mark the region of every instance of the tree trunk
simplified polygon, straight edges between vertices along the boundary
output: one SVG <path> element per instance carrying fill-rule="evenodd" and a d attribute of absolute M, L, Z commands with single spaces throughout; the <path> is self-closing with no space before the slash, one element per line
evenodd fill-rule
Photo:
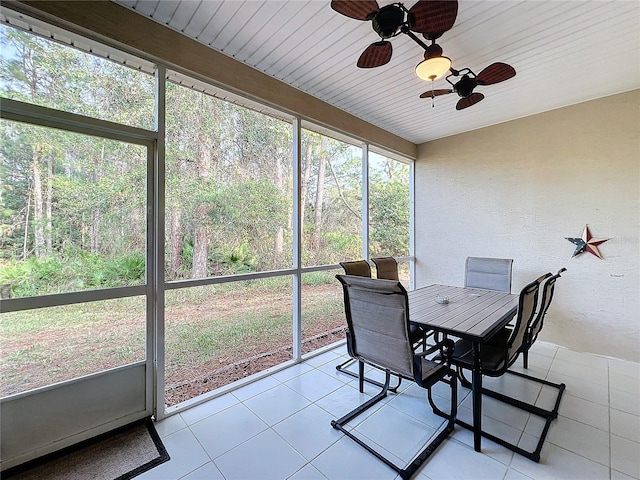
<path fill-rule="evenodd" d="M 173 280 L 178 278 L 183 264 L 182 251 L 184 237 L 182 220 L 183 206 L 182 201 L 178 200 L 170 208 L 170 223 L 169 227 L 170 237 L 170 250 L 169 273 L 169 277 Z M 176 165 L 176 173 L 179 179 L 184 180 L 187 175 L 186 170 L 187 166 L 187 162 L 185 158 L 177 158 Z M 184 183 L 180 182 L 179 193 L 176 191 L 176 199 L 184 198 Z"/>
<path fill-rule="evenodd" d="M 324 154 L 325 149 L 323 147 L 324 142 L 322 142 L 318 158 L 319 166 L 317 180 L 316 198 L 314 216 L 314 243 L 317 248 L 320 244 L 322 225 L 323 206 L 325 183 L 326 161 Z"/>
<path fill-rule="evenodd" d="M 21 260 L 26 261 L 27 257 L 28 233 L 28 229 L 30 217 L 31 203 L 31 191 L 28 191 L 27 204 L 24 228 L 23 252 L 23 259 Z"/>
<path fill-rule="evenodd" d="M 90 249 L 91 253 L 99 253 L 100 244 L 99 239 L 101 213 L 99 207 L 95 206 L 91 214 L 90 235 Z M 102 177 L 102 166 L 104 162 L 105 151 L 105 147 L 103 142 L 99 157 L 94 159 L 94 163 L 93 180 L 96 185 Z"/>
<path fill-rule="evenodd" d="M 310 179 L 311 173 L 311 168 L 313 161 L 313 150 L 311 142 L 309 142 L 306 155 L 304 161 L 305 161 L 304 172 L 302 176 L 301 184 L 300 189 L 300 195 L 301 211 L 300 220 L 301 224 L 300 226 L 302 231 L 304 231 L 305 208 L 307 199 L 308 191 L 308 187 Z"/>
<path fill-rule="evenodd" d="M 282 225 L 277 228 L 275 240 L 275 262 L 274 262 L 277 267 L 281 267 L 281 260 L 283 251 L 284 243 L 284 229 Z M 282 161 L 278 158 L 276 160 L 276 182 L 279 192 L 284 195 L 284 177 Z"/>
<path fill-rule="evenodd" d="M 393 178 L 393 173 L 392 164 L 390 159 L 386 159 L 385 163 L 387 176 L 387 177 L 390 182 Z"/>
<path fill-rule="evenodd" d="M 53 159 L 52 155 L 46 155 L 47 175 L 46 198 L 46 228 L 45 232 L 46 248 L 47 255 L 51 255 L 53 250 L 52 245 L 52 238 L 53 234 L 52 223 L 52 214 L 53 192 Z"/>
<path fill-rule="evenodd" d="M 177 279 L 182 265 L 182 255 L 181 257 L 183 240 L 182 227 L 182 211 L 180 207 L 174 207 L 171 211 L 170 232 L 171 244 L 170 257 L 169 276 L 171 280 Z"/>
<path fill-rule="evenodd" d="M 208 209 L 207 205 L 201 204 L 196 209 L 196 225 L 194 237 L 193 262 L 192 273 L 192 278 L 203 278 L 208 276 L 208 270 L 207 266 L 208 260 L 208 235 L 206 227 L 204 223 L 206 220 Z"/>
<path fill-rule="evenodd" d="M 36 151 L 33 152 L 32 164 L 33 180 L 34 202 L 34 213 L 33 217 L 34 225 L 34 248 L 36 257 L 39 258 L 44 256 L 46 252 L 45 244 L 44 225 L 43 191 L 40 165 L 38 149 L 36 146 Z"/>
<path fill-rule="evenodd" d="M 209 207 L 206 203 L 202 203 L 196 207 L 195 214 L 195 219 L 196 225 L 194 235 L 194 244 L 192 274 L 192 278 L 202 278 L 208 276 L 208 257 L 209 237 L 207 228 Z M 197 172 L 199 178 L 205 180 L 210 177 L 211 165 L 211 148 L 206 134 L 200 133 L 198 137 Z"/>
<path fill-rule="evenodd" d="M 98 211 L 94 208 L 92 215 L 89 233 L 90 233 L 90 252 L 95 254 L 99 253 L 99 242 L 98 237 L 99 233 L 99 229 L 98 225 L 100 220 L 100 215 Z"/>

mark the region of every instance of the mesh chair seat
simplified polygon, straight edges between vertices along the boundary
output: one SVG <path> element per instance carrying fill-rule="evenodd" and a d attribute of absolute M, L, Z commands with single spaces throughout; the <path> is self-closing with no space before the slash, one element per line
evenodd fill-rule
<path fill-rule="evenodd" d="M 348 367 L 354 363 L 357 359 L 353 356 L 352 337 L 349 331 L 346 332 L 347 342 L 347 350 L 351 358 L 337 365 L 336 370 L 353 377 L 358 378 L 360 391 L 363 391 L 363 381 L 382 387 L 383 384 L 373 379 L 366 377 L 364 373 L 364 362 L 358 361 L 358 373 L 348 370 Z M 371 278 L 371 268 L 369 264 L 365 259 L 360 260 L 338 262 L 343 269 L 346 275 L 358 276 L 367 278 Z M 422 338 L 422 331 L 417 331 L 411 334 L 413 338 L 417 341 Z M 399 387 L 402 381 L 400 377 L 397 384 L 389 389 L 394 393 Z"/>
<path fill-rule="evenodd" d="M 540 276 L 537 280 L 542 286 L 542 295 L 538 296 L 539 300 L 535 315 L 527 327 L 522 346 L 521 351 L 523 358 L 523 368 L 528 369 L 528 352 L 537 338 L 539 333 L 542 328 L 544 319 L 549 308 L 553 297 L 556 281 L 566 269 L 562 267 L 555 276 L 549 273 Z M 503 344 L 507 341 L 513 330 L 513 325 L 507 325 L 489 340 L 489 344 Z"/>
<path fill-rule="evenodd" d="M 377 277 L 397 281 L 398 277 L 396 260 L 391 256 L 372 259 L 377 269 Z M 354 261 L 345 261 L 339 263 L 347 275 L 358 276 L 367 278 L 371 278 L 371 268 L 369 264 L 366 260 L 358 260 Z M 346 374 L 360 379 L 360 386 L 363 380 L 378 386 L 383 386 L 380 382 L 364 376 L 363 362 L 359 362 L 358 373 L 347 370 L 347 367 L 356 360 L 352 358 L 336 366 L 336 370 Z M 409 334 L 411 343 L 416 346 L 422 344 L 424 349 L 426 349 L 426 342 L 427 332 L 421 327 L 417 325 L 411 324 Z M 347 332 L 347 347 L 349 354 L 353 357 L 351 343 L 352 341 L 349 332 Z M 389 390 L 396 391 L 402 382 L 400 377 L 397 384 Z M 362 385 L 360 389 L 362 392 Z"/>
<path fill-rule="evenodd" d="M 480 356 L 483 372 L 490 376 L 492 372 L 499 372 L 505 361 L 504 349 L 503 345 L 493 344 L 488 343 L 481 346 Z M 454 350 L 452 355 L 455 359 L 455 365 L 471 370 L 474 364 L 472 346 L 471 342 L 464 340 L 458 340 L 454 346 Z"/>
<path fill-rule="evenodd" d="M 527 328 L 533 317 L 538 298 L 539 282 L 535 280 L 524 287 L 520 293 L 515 327 L 505 342 L 501 344 L 495 343 L 486 343 L 481 346 L 480 351 L 483 373 L 495 376 L 503 374 L 513 362 L 519 353 L 524 341 Z M 470 357 L 469 342 L 465 340 L 459 340 L 456 344 L 459 354 L 453 354 L 451 362 L 460 368 L 471 368 L 474 362 L 468 362 Z M 496 352 L 500 353 L 500 358 L 496 358 Z M 487 363 L 484 362 L 483 355 L 485 355 Z"/>
<path fill-rule="evenodd" d="M 566 269 L 565 268 L 561 268 L 556 275 L 547 274 L 547 278 L 543 288 L 543 292 L 536 316 L 531 323 L 528 328 L 523 349 L 523 365 L 525 369 L 528 368 L 528 352 L 531 347 L 537 338 L 543 326 L 544 319 L 552 301 L 555 289 L 555 284 L 557 280 Z"/>

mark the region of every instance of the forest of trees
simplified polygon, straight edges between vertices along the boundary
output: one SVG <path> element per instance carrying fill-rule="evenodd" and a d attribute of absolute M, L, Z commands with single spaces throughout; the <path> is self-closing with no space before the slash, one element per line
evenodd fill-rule
<path fill-rule="evenodd" d="M 142 146 L 4 120 L 0 124 L 0 284 L 9 284 L 15 297 L 144 283 L 147 230 L 147 150 Z M 166 141 L 165 277 L 168 281 L 292 267 L 293 260 L 293 179 L 292 124 L 174 83 L 166 83 Z M 0 96 L 150 130 L 154 123 L 154 76 L 9 27 L 1 26 Z M 361 220 L 361 149 L 305 128 L 302 138 L 301 188 L 303 232 L 303 266 L 329 264 L 362 255 Z M 379 155 L 370 155 L 370 252 L 375 255 L 409 255 L 409 166 Z"/>

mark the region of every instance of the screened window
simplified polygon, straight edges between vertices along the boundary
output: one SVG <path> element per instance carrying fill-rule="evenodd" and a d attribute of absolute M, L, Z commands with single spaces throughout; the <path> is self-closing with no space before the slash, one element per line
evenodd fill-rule
<path fill-rule="evenodd" d="M 152 129 L 154 124 L 154 81 L 153 76 L 123 65 L 17 29 L 0 24 L 0 93 L 3 97 L 136 127 Z"/>
<path fill-rule="evenodd" d="M 149 389 L 165 384 L 164 402 L 171 406 L 344 339 L 345 323 L 341 288 L 335 278 L 337 262 L 371 256 L 409 256 L 410 166 L 366 150 L 359 141 L 226 92 L 181 73 L 159 67 L 158 92 L 166 91 L 165 99 L 157 99 L 152 63 L 87 40 L 86 50 L 101 50 L 100 57 L 79 49 L 76 34 L 63 35 L 74 47 L 0 24 L 0 95 L 8 106 L 0 123 L 0 298 L 3 303 L 0 325 L 0 397 L 110 369 L 147 361 Z M 409 262 L 401 263 L 401 279 L 409 279 Z M 300 151 L 293 144 L 299 124 L 306 126 L 300 131 Z M 152 363 L 164 364 L 164 371 L 151 372 Z M 40 21 L 37 32 L 54 32 Z M 167 131 L 163 137 L 155 129 L 156 122 Z M 164 259 L 155 256 L 164 241 Z M 368 215 L 369 236 L 362 232 Z M 161 405 L 163 392 L 153 392 Z M 155 113 L 156 101 L 166 109 Z M 126 66 L 138 63 L 144 71 Z"/>
<path fill-rule="evenodd" d="M 147 149 L 143 146 L 11 121 L 0 120 L 0 221 L 2 253 L 0 268 L 0 283 L 10 286 L 12 298 L 144 284 L 146 269 L 146 251 Z"/>
<path fill-rule="evenodd" d="M 166 187 L 166 248 L 167 280 L 228 275 L 292 267 L 292 124 L 224 101 L 198 91 L 167 83 Z"/>
<path fill-rule="evenodd" d="M 145 360 L 146 306 L 144 297 L 130 297 L 86 303 L 3 313 L 0 323 L 0 397 L 22 392 L 140 361 Z"/>
<path fill-rule="evenodd" d="M 410 255 L 410 169 L 409 165 L 376 153 L 369 154 L 369 252 L 371 257 L 388 256 L 400 257 Z"/>
<path fill-rule="evenodd" d="M 362 148 L 355 146 L 306 129 L 302 133 L 301 172 L 302 177 L 300 195 L 302 206 L 302 248 L 303 266 L 319 265 L 337 263 L 346 259 L 361 258 L 362 252 Z"/>

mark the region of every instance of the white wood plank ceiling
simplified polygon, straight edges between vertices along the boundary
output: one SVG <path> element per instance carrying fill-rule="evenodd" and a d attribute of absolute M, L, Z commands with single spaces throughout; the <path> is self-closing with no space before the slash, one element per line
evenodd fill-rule
<path fill-rule="evenodd" d="M 264 0 L 117 0 L 120 4 L 165 25 L 315 97 L 415 143 L 420 143 L 640 87 L 640 0 L 526 0 L 460 1 L 456 23 L 437 41 L 457 69 L 468 67 L 477 73 L 493 62 L 500 61 L 512 65 L 518 73 L 515 77 L 502 83 L 476 88 L 487 97 L 481 102 L 460 112 L 454 108 L 458 98 L 455 94 L 436 97 L 434 108 L 430 99 L 420 99 L 419 95 L 431 88 L 430 83 L 419 79 L 413 71 L 424 53 L 422 48 L 405 35 L 392 38 L 393 56 L 389 64 L 371 69 L 358 69 L 355 64 L 361 52 L 378 38 L 368 22 L 348 18 L 330 9 L 330 0 L 294 1 Z M 450 88 L 444 79 L 434 81 L 434 88 Z M 388 5 L 391 1 L 379 1 L 379 6 Z M 409 8 L 416 2 L 410 1 L 405 5 Z"/>

